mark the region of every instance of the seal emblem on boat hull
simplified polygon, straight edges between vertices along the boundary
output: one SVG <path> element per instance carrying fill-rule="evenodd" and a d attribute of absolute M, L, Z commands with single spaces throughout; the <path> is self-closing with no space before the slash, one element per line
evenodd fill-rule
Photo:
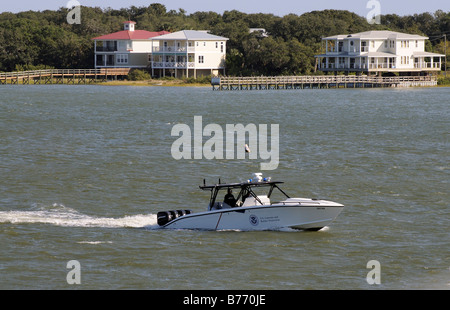
<path fill-rule="evenodd" d="M 252 215 L 249 216 L 249 221 L 251 225 L 256 226 L 259 224 L 259 220 L 257 216 L 252 214 Z"/>

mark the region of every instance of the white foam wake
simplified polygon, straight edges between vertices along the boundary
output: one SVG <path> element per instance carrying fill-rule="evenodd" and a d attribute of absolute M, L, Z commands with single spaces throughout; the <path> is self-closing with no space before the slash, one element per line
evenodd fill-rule
<path fill-rule="evenodd" d="M 35 223 L 48 224 L 67 227 L 94 227 L 117 228 L 123 227 L 138 228 L 149 228 L 151 229 L 157 227 L 157 219 L 156 214 L 142 214 L 122 217 L 118 218 L 96 217 L 83 214 L 69 208 L 56 208 L 58 209 L 31 211 L 0 211 L 0 223 L 10 223 L 14 224 L 31 223 Z"/>

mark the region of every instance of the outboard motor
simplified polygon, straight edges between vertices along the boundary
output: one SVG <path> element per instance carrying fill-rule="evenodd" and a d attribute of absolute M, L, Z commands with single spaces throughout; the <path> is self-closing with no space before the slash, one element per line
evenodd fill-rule
<path fill-rule="evenodd" d="M 159 226 L 163 226 L 170 222 L 171 221 L 179 217 L 190 214 L 193 212 L 190 210 L 174 210 L 172 211 L 162 211 L 157 213 L 157 222 Z"/>

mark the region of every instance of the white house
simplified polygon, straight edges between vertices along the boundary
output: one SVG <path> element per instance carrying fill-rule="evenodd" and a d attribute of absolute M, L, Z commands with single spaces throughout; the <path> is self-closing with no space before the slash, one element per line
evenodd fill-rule
<path fill-rule="evenodd" d="M 389 31 L 368 31 L 359 33 L 346 35 L 339 35 L 322 38 L 325 43 L 325 54 L 317 55 L 318 60 L 318 70 L 329 72 L 335 72 L 339 71 L 350 72 L 378 73 L 385 72 L 397 72 L 401 74 L 419 74 L 425 72 L 436 72 L 441 70 L 445 55 L 433 53 L 425 52 L 425 41 L 429 38 L 422 36 Z"/>
<path fill-rule="evenodd" d="M 265 38 L 269 36 L 269 35 L 266 30 L 265 28 L 249 28 L 249 33 L 257 33 L 257 35 L 261 38 Z"/>
<path fill-rule="evenodd" d="M 152 76 L 196 77 L 200 76 L 225 74 L 226 45 L 228 38 L 209 34 L 205 31 L 184 30 L 152 38 Z"/>
<path fill-rule="evenodd" d="M 124 24 L 124 30 L 117 32 L 93 38 L 95 49 L 95 68 L 144 68 L 149 66 L 151 62 L 151 56 L 152 43 L 151 38 L 170 33 L 166 31 L 154 32 L 135 29 L 135 22 L 131 21 L 126 21 Z"/>

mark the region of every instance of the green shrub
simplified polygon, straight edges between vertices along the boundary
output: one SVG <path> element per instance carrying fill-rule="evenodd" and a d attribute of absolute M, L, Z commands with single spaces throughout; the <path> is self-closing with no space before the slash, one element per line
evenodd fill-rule
<path fill-rule="evenodd" d="M 176 78 L 171 76 L 167 76 L 163 77 L 160 77 L 159 80 L 166 81 L 172 81 L 176 80 Z"/>
<path fill-rule="evenodd" d="M 152 79 L 149 73 L 147 71 L 143 70 L 136 69 L 132 69 L 129 73 L 128 75 L 128 79 L 132 81 L 140 81 Z"/>
<path fill-rule="evenodd" d="M 439 85 L 450 85 L 450 77 L 439 77 L 437 83 Z"/>
<path fill-rule="evenodd" d="M 16 64 L 15 67 L 15 71 L 30 71 L 41 70 L 54 69 L 54 67 L 42 64 L 37 65 L 27 64 Z"/>
<path fill-rule="evenodd" d="M 210 84 L 211 82 L 211 76 L 202 76 L 197 78 L 191 77 L 184 79 L 185 82 L 189 84 L 193 84 L 197 83 L 202 84 Z"/>

